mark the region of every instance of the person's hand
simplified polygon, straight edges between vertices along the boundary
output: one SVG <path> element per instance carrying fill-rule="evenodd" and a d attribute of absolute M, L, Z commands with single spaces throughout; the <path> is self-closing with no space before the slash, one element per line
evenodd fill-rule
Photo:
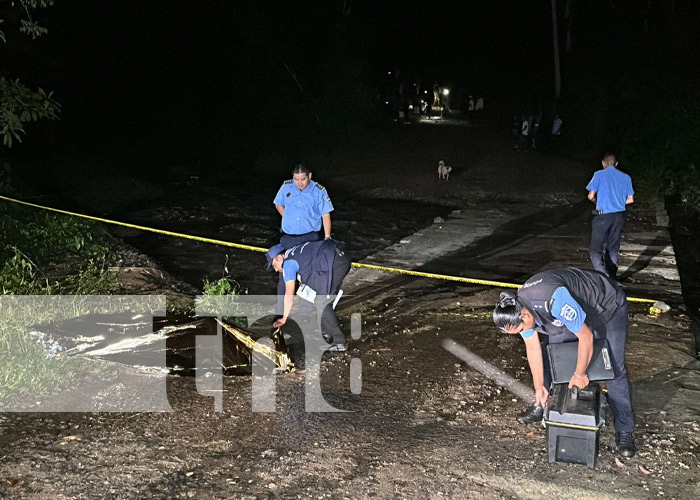
<path fill-rule="evenodd" d="M 581 389 L 586 388 L 589 384 L 589 380 L 587 375 L 585 374 L 581 376 L 575 372 L 572 376 L 568 385 L 569 390 L 575 386 Z"/>
<path fill-rule="evenodd" d="M 535 390 L 535 405 L 540 405 L 544 407 L 547 401 L 548 397 L 549 394 L 547 389 L 543 386 Z"/>
<path fill-rule="evenodd" d="M 282 326 L 286 323 L 286 318 L 279 318 L 281 319 L 277 319 L 273 324 L 273 328 L 278 328 Z"/>

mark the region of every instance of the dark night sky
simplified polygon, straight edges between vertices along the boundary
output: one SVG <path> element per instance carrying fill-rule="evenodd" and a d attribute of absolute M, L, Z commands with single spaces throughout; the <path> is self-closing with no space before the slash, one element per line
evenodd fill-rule
<path fill-rule="evenodd" d="M 481 87 L 517 82 L 521 74 L 530 79 L 545 75 L 551 68 L 548 2 L 532 2 L 546 8 L 503 7 L 503 2 L 481 1 L 427 2 L 379 2 L 355 0 L 340 42 L 335 41 L 340 1 L 265 2 L 196 0 L 102 1 L 71 0 L 59 2 L 45 14 L 51 32 L 42 43 L 50 45 L 55 67 L 50 84 L 65 105 L 65 120 L 75 112 L 91 120 L 108 108 L 114 121 L 155 119 L 166 122 L 179 116 L 206 115 L 235 112 L 248 99 L 263 101 L 265 93 L 286 94 L 291 98 L 298 98 L 296 86 L 282 64 L 286 61 L 304 86 L 312 89 L 337 43 L 350 45 L 349 51 L 364 58 L 373 78 L 380 79 L 385 69 L 401 68 L 405 74 L 443 81 L 455 80 Z"/>
<path fill-rule="evenodd" d="M 431 83 L 435 81 L 484 95 L 508 109 L 551 96 L 553 88 L 551 13 L 549 1 L 463 0 L 446 1 L 352 0 L 349 16 L 342 16 L 343 0 L 252 1 L 248 0 L 61 0 L 40 14 L 50 33 L 37 42 L 23 41 L 18 46 L 11 40 L 5 55 L 11 54 L 8 66 L 29 85 L 52 89 L 63 106 L 61 126 L 50 123 L 34 126 L 41 131 L 49 130 L 54 145 L 81 144 L 96 152 L 101 148 L 132 149 L 138 153 L 169 151 L 175 156 L 187 153 L 202 154 L 232 140 L 225 154 L 260 138 L 260 132 L 297 128 L 302 117 L 312 111 L 354 107 L 359 99 L 381 91 L 388 70 L 400 69 L 403 78 Z M 625 30 L 604 10 L 612 4 L 601 0 L 577 0 L 576 21 L 577 58 L 590 57 Z M 43 132 L 35 132 L 36 141 L 45 144 Z M 635 3 L 617 0 L 616 7 Z M 627 23 L 634 26 L 634 16 L 626 16 Z M 289 72 L 298 78 L 302 93 Z"/>

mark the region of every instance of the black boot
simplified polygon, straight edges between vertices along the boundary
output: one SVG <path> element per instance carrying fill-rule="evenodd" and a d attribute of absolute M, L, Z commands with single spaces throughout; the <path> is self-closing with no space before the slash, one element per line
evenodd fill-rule
<path fill-rule="evenodd" d="M 616 432 L 616 444 L 621 455 L 625 457 L 630 458 L 634 456 L 636 452 L 636 449 L 634 435 L 632 432 Z"/>
<path fill-rule="evenodd" d="M 542 421 L 543 415 L 544 410 L 542 406 L 538 404 L 530 407 L 517 417 L 520 422 L 528 424 L 531 423 L 537 423 Z"/>

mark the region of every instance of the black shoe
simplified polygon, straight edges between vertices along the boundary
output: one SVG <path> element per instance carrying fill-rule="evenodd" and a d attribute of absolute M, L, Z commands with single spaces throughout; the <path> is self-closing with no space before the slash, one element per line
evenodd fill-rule
<path fill-rule="evenodd" d="M 616 432 L 616 443 L 618 450 L 622 456 L 630 458 L 634 456 L 636 452 L 636 449 L 634 435 L 632 432 Z"/>
<path fill-rule="evenodd" d="M 346 352 L 347 350 L 347 344 L 345 343 L 334 343 L 330 345 L 322 348 L 325 349 L 323 350 L 330 352 Z"/>
<path fill-rule="evenodd" d="M 524 412 L 517 417 L 520 422 L 526 424 L 533 423 L 537 423 L 542 421 L 544 410 L 542 406 L 538 404 L 530 407 Z"/>

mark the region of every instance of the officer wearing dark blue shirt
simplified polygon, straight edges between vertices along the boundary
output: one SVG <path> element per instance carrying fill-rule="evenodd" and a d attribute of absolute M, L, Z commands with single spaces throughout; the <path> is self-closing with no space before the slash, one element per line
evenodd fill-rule
<path fill-rule="evenodd" d="M 588 198 L 596 204 L 592 226 L 591 240 L 589 252 L 592 265 L 595 270 L 605 273 L 613 279 L 617 279 L 618 260 L 621 234 L 623 228 L 626 205 L 634 202 L 634 193 L 630 176 L 618 170 L 615 156 L 607 153 L 602 160 L 603 169 L 595 172 L 593 177 L 586 188 L 588 192 Z"/>
<path fill-rule="evenodd" d="M 274 326 L 279 327 L 286 323 L 293 305 L 296 281 L 300 282 L 300 296 L 316 306 L 318 327 L 320 332 L 331 345 L 326 350 L 333 352 L 342 352 L 347 350 L 346 340 L 334 311 L 335 301 L 339 294 L 341 284 L 351 267 L 350 259 L 338 246 L 336 240 L 326 239 L 327 240 L 308 242 L 285 250 L 281 244 L 273 246 L 266 254 L 268 269 L 271 267 L 280 274 L 285 284 L 283 317 L 275 321 Z"/>
<path fill-rule="evenodd" d="M 551 383 L 551 375 L 545 360 L 539 334 L 551 344 L 572 341 L 578 341 L 578 352 L 576 368 L 569 382 L 569 387 L 585 388 L 589 383 L 587 371 L 593 352 L 593 338 L 607 338 L 615 377 L 607 382 L 609 403 L 615 418 L 616 440 L 618 449 L 623 456 L 630 457 L 636 453 L 634 438 L 635 419 L 630 398 L 630 387 L 625 365 L 625 349 L 627 334 L 627 297 L 619 284 L 602 273 L 574 268 L 565 268 L 545 271 L 534 275 L 523 284 L 517 292 L 503 292 L 493 314 L 494 322 L 501 332 L 519 335 L 524 339 L 535 392 L 535 405 L 524 414 L 522 420 L 531 422 L 542 419 L 542 409 L 547 400 Z"/>

